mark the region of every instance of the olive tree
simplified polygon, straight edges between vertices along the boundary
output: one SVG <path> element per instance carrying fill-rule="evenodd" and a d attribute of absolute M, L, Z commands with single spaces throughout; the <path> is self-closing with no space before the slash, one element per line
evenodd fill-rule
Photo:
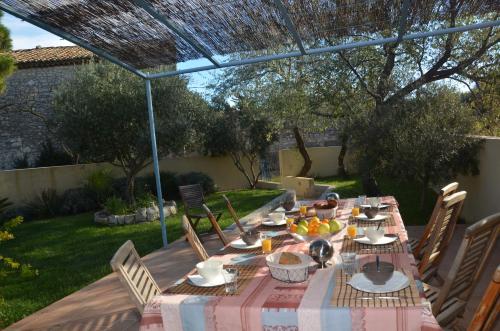
<path fill-rule="evenodd" d="M 91 162 L 108 162 L 121 168 L 127 180 L 127 199 L 130 203 L 134 202 L 134 188 L 135 178 L 141 169 L 151 163 L 151 147 L 144 81 L 124 69 L 108 63 L 100 63 L 83 66 L 77 70 L 74 78 L 63 85 L 57 91 L 55 97 L 55 114 L 53 124 L 59 137 L 72 152 L 84 161 Z M 181 153 L 192 148 L 195 135 L 194 121 L 198 117 L 196 113 L 206 108 L 206 104 L 200 96 L 187 88 L 188 81 L 183 78 L 171 78 L 152 81 L 152 92 L 156 123 L 158 152 L 160 156 L 172 153 Z"/>
<path fill-rule="evenodd" d="M 278 136 L 278 128 L 269 115 L 267 115 L 252 101 L 244 98 L 237 100 L 235 105 L 231 105 L 220 98 L 215 98 L 213 105 L 213 109 L 207 114 L 209 115 L 204 126 L 204 133 L 203 145 L 205 153 L 214 156 L 229 155 L 235 166 L 244 176 L 248 183 L 250 188 L 255 188 L 257 183 L 261 176 L 261 171 L 259 165 L 259 157 L 263 156 L 271 144 L 277 140 Z"/>

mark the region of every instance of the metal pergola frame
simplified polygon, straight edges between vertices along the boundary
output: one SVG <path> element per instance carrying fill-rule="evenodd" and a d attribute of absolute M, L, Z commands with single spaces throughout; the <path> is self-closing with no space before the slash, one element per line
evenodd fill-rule
<path fill-rule="evenodd" d="M 0 3 L 0 9 L 14 16 L 71 42 L 94 53 L 103 58 L 130 71 L 144 80 L 146 93 L 154 172 L 156 183 L 162 233 L 163 246 L 167 247 L 168 243 L 163 206 L 158 157 L 156 141 L 156 135 L 151 88 L 151 80 L 216 69 L 240 66 L 302 56 L 336 52 L 345 50 L 411 40 L 479 29 L 500 26 L 500 20 L 488 21 L 463 26 L 406 34 L 409 6 L 412 0 L 404 0 L 401 9 L 401 14 L 397 36 L 349 43 L 317 48 L 306 48 L 290 17 L 287 9 L 281 0 L 273 0 L 281 15 L 293 40 L 297 46 L 298 51 L 248 58 L 220 63 L 214 59 L 214 55 L 195 40 L 180 26 L 154 9 L 146 0 L 133 0 L 135 4 L 143 9 L 159 22 L 171 30 L 180 38 L 209 60 L 213 64 L 185 69 L 155 73 L 146 72 L 136 68 L 122 61 L 109 52 L 96 47 L 84 40 L 34 18 L 24 15 L 5 3 Z"/>

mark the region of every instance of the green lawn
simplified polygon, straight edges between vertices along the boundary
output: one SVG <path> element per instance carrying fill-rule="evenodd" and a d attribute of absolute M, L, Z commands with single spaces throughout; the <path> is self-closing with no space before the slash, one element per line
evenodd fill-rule
<path fill-rule="evenodd" d="M 14 258 L 20 262 L 29 263 L 39 270 L 39 276 L 33 279 L 27 280 L 11 277 L 0 284 L 0 317 L 0 327 L 4 327 L 103 277 L 111 272 L 109 261 L 121 244 L 129 239 L 133 240 L 138 252 L 142 256 L 162 246 L 159 222 L 113 227 L 96 225 L 93 221 L 93 213 L 35 221 L 22 224 L 14 230 L 15 239 L 2 245 L 2 255 Z M 268 202 L 281 193 L 276 190 L 241 190 L 226 193 L 240 217 L 247 214 Z M 181 236 L 180 218 L 183 211 L 180 203 L 178 215 L 167 220 L 168 241 L 173 241 Z M 215 210 L 225 211 L 225 206 L 219 192 L 210 196 L 207 200 L 210 207 Z M 232 220 L 226 211 L 220 220 L 223 227 L 231 224 Z M 207 220 L 200 224 L 201 230 L 210 228 Z"/>
<path fill-rule="evenodd" d="M 399 207 L 403 220 L 406 225 L 425 225 L 432 212 L 436 197 L 436 193 L 429 189 L 426 194 L 426 198 L 424 204 L 424 208 L 420 211 L 420 188 L 416 183 L 400 182 L 387 178 L 376 178 L 384 195 L 391 195 L 395 197 L 399 203 Z M 340 194 L 341 198 L 356 197 L 363 194 L 360 178 L 354 176 L 347 179 L 336 177 L 318 178 L 314 180 L 318 183 L 328 184 L 337 187 L 334 191 Z"/>

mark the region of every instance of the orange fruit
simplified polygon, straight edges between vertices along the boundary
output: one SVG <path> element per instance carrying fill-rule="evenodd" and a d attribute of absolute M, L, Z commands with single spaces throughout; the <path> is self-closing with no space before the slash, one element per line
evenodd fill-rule
<path fill-rule="evenodd" d="M 320 222 L 324 224 L 329 224 L 329 220 L 328 219 L 324 219 Z"/>
<path fill-rule="evenodd" d="M 293 224 L 290 226 L 290 230 L 292 233 L 296 233 L 297 227 L 299 227 L 295 224 Z"/>

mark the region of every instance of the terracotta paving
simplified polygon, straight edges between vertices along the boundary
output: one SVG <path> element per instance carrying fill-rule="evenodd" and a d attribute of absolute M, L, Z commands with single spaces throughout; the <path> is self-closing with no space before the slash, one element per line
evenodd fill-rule
<path fill-rule="evenodd" d="M 130 302 L 126 291 L 122 286 L 115 274 L 111 274 L 10 326 L 7 330 L 58 330 L 81 331 L 127 331 L 138 330 L 140 316 Z M 188 243 L 181 239 L 171 244 L 168 249 L 160 249 L 142 258 L 161 288 L 165 288 L 178 279 L 193 268 L 197 260 Z M 496 246 L 490 259 L 479 284 L 476 288 L 468 305 L 462 324 L 467 326 L 483 294 L 496 266 L 500 264 L 500 244 L 497 240 Z M 465 226 L 459 225 L 447 254 L 442 263 L 441 274 L 445 275 L 450 266 L 463 234 Z M 213 236 L 204 240 L 209 254 L 221 248 L 221 242 Z M 416 237 L 423 231 L 423 227 L 407 227 L 409 234 Z"/>

